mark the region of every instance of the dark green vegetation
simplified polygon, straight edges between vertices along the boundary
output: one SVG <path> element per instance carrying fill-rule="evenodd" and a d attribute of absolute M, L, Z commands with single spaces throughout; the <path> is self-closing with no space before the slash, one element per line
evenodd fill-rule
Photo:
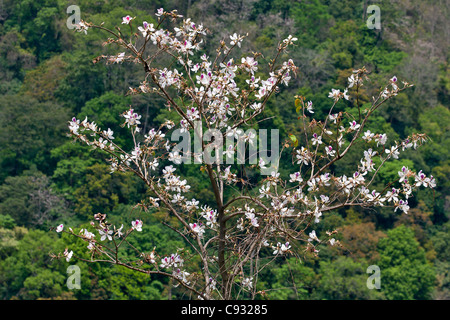
<path fill-rule="evenodd" d="M 432 139 L 422 148 L 403 153 L 399 160 L 390 163 L 380 172 L 379 185 L 386 184 L 404 164 L 436 177 L 437 189 L 420 190 L 410 202 L 411 210 L 408 215 L 393 212 L 392 208 L 367 211 L 360 209 L 343 209 L 325 217 L 318 226 L 318 232 L 337 228 L 343 248 L 322 249 L 319 259 L 308 257 L 301 261 L 288 257 L 288 264 L 275 266 L 263 274 L 259 284 L 267 292 L 257 298 L 280 299 L 450 299 L 448 210 L 450 203 L 450 128 L 449 93 L 450 87 L 448 1 L 395 0 L 375 2 L 381 9 L 381 30 L 369 30 L 366 25 L 365 7 L 372 2 L 357 0 L 325 0 L 285 1 L 281 0 L 213 1 L 39 0 L 2 0 L 0 7 L 0 299 L 162 299 L 184 297 L 165 279 L 145 276 L 120 267 L 75 262 L 81 269 L 81 290 L 69 291 L 65 285 L 67 264 L 64 260 L 52 261 L 48 253 L 62 251 L 68 246 L 77 253 L 85 251 L 85 244 L 47 230 L 60 222 L 74 227 L 86 225 L 96 212 L 107 213 L 108 219 L 128 223 L 139 214 L 131 209 L 143 197 L 145 190 L 140 182 L 130 174 L 116 173 L 111 175 L 102 155 L 73 143 L 67 136 L 67 123 L 73 115 L 80 119 L 88 116 L 103 128 L 112 127 L 119 144 L 128 145 L 125 129 L 121 134 L 119 114 L 131 106 L 143 116 L 144 131 L 164 121 L 162 100 L 152 95 L 125 97 L 128 87 L 137 85 L 142 79 L 143 71 L 133 65 L 112 66 L 92 63 L 93 58 L 113 49 L 101 47 L 106 35 L 96 30 L 85 35 L 76 33 L 66 28 L 66 8 L 73 4 L 80 5 L 83 20 L 120 26 L 122 16 L 129 14 L 141 21 L 153 21 L 156 8 L 175 9 L 212 30 L 205 45 L 209 51 L 223 38 L 235 32 L 250 35 L 243 44 L 242 52 L 258 51 L 269 57 L 274 51 L 278 41 L 291 34 L 300 39 L 289 54 L 300 68 L 300 76 L 270 101 L 265 117 L 276 116 L 263 125 L 268 128 L 279 128 L 282 135 L 296 134 L 300 125 L 295 114 L 294 95 L 299 94 L 314 102 L 317 118 L 322 120 L 330 105 L 329 92 L 332 87 L 343 89 L 352 70 L 365 66 L 371 73 L 371 83 L 364 87 L 360 101 L 366 102 L 394 75 L 415 85 L 379 110 L 368 127 L 373 132 L 386 132 L 390 142 L 416 132 L 427 133 Z M 143 232 L 134 238 L 135 245 L 146 251 L 156 247 L 166 253 L 184 245 L 159 225 L 157 215 L 140 213 L 145 223 Z M 197 199 L 205 204 L 212 199 L 212 192 L 197 166 L 186 166 L 180 170 L 190 179 Z M 381 290 L 368 290 L 366 268 L 373 263 L 381 267 Z M 349 172 L 359 160 L 361 153 L 353 153 L 334 168 L 338 172 Z M 340 110 L 354 107 L 355 101 L 339 104 Z"/>

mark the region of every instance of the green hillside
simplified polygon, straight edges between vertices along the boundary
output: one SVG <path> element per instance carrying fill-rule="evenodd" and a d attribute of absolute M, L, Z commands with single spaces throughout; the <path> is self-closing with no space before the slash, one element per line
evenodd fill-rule
<path fill-rule="evenodd" d="M 134 144 L 118 116 L 131 107 L 141 115 L 142 132 L 161 125 L 169 115 L 163 99 L 157 95 L 126 95 L 130 87 L 138 87 L 145 76 L 144 70 L 133 63 L 114 64 L 92 63 L 97 56 L 120 53 L 116 46 L 103 46 L 109 35 L 101 30 L 89 30 L 86 35 L 66 27 L 72 13 L 66 11 L 70 4 L 79 6 L 82 20 L 110 27 L 121 25 L 122 17 L 129 15 L 141 22 L 157 23 L 154 13 L 161 7 L 168 11 L 176 9 L 180 14 L 206 26 L 211 31 L 205 38 L 203 51 L 213 53 L 220 41 L 235 33 L 248 34 L 238 53 L 261 52 L 264 58 L 273 56 L 280 41 L 291 35 L 299 39 L 283 60 L 289 56 L 299 68 L 299 73 L 267 103 L 259 128 L 279 129 L 283 139 L 302 135 L 301 122 L 296 112 L 295 95 L 314 102 L 315 117 L 326 118 L 331 104 L 328 95 L 332 88 L 344 89 L 353 70 L 364 67 L 369 71 L 370 83 L 362 88 L 359 100 L 337 105 L 337 111 L 356 113 L 360 104 L 365 106 L 393 75 L 414 85 L 374 112 L 366 127 L 373 132 L 385 132 L 391 141 L 404 139 L 414 133 L 426 133 L 430 139 L 422 147 L 401 154 L 400 159 L 387 163 L 379 173 L 376 184 L 384 186 L 394 178 L 403 165 L 435 177 L 437 188 L 419 190 L 409 200 L 410 212 L 406 214 L 387 208 L 365 209 L 357 207 L 340 208 L 322 217 L 316 231 L 337 230 L 336 238 L 343 246 L 323 248 L 318 256 L 300 253 L 301 260 L 293 256 L 282 259 L 260 273 L 256 296 L 244 295 L 245 299 L 340 299 L 435 300 L 450 299 L 450 235 L 449 231 L 450 183 L 450 78 L 449 33 L 450 5 L 448 1 L 416 0 L 307 0 L 303 1 L 263 0 L 163 0 L 159 1 L 115 0 L 0 0 L 0 299 L 93 299 L 146 299 L 157 300 L 194 298 L 167 278 L 159 275 L 146 275 L 118 266 L 75 261 L 81 272 L 81 290 L 70 290 L 66 287 L 68 262 L 51 257 L 68 247 L 89 260 L 86 243 L 64 234 L 48 231 L 61 223 L 74 229 L 87 228 L 94 214 L 106 213 L 111 223 L 131 223 L 136 205 L 147 195 L 144 183 L 130 172 L 111 172 L 103 154 L 69 138 L 68 121 L 87 117 L 103 128 L 115 128 L 115 142 L 130 149 Z M 184 246 L 183 239 L 159 222 L 171 224 L 171 220 L 156 211 L 140 215 L 144 221 L 143 232 L 136 235 L 123 253 L 123 259 L 131 258 L 136 248 L 149 252 L 155 247 L 168 253 Z M 190 181 L 196 200 L 214 207 L 214 193 L 198 166 L 180 166 L 181 175 Z M 334 166 L 337 173 L 349 172 L 359 160 L 364 147 L 356 145 L 356 150 Z M 367 290 L 367 267 L 374 264 L 381 268 L 381 290 Z M 381 29 L 369 29 L 367 22 L 371 15 L 366 9 L 373 3 L 380 8 Z M 282 159 L 280 173 L 287 173 L 292 159 Z M 200 261 L 193 259 L 190 263 L 200 269 Z M 161 59 L 161 64 L 172 62 Z"/>

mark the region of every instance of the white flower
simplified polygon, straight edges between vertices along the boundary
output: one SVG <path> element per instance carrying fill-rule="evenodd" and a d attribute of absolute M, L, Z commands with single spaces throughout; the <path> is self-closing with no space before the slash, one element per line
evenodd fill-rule
<path fill-rule="evenodd" d="M 72 133 L 76 135 L 78 134 L 79 124 L 80 124 L 80 120 L 78 120 L 74 117 L 73 117 L 69 124 L 69 128 Z"/>
<path fill-rule="evenodd" d="M 254 104 L 250 105 L 250 108 L 256 111 L 260 110 L 262 106 L 262 105 L 261 103 L 257 103 L 255 102 Z"/>
<path fill-rule="evenodd" d="M 56 232 L 58 232 L 58 233 L 63 231 L 64 225 L 62 224 L 61 223 L 58 227 L 57 225 Z"/>
<path fill-rule="evenodd" d="M 415 182 L 417 183 L 414 185 L 418 187 L 422 185 L 427 188 L 430 181 L 430 179 L 426 177 L 426 175 L 422 173 L 422 170 L 420 170 L 418 174 L 415 177 Z"/>
<path fill-rule="evenodd" d="M 434 188 L 436 187 L 436 183 L 435 179 L 431 174 L 429 179 L 428 182 L 430 188 Z"/>
<path fill-rule="evenodd" d="M 173 197 L 171 201 L 173 203 L 177 203 L 181 202 L 184 198 L 185 197 L 180 194 L 181 193 L 176 193 L 178 194 L 173 195 Z"/>
<path fill-rule="evenodd" d="M 124 60 L 125 56 L 125 52 L 123 52 L 121 53 L 116 56 L 111 56 L 109 59 L 110 62 L 115 63 L 122 63 Z"/>
<path fill-rule="evenodd" d="M 291 35 L 289 35 L 288 38 L 284 39 L 283 42 L 286 45 L 292 45 L 293 43 L 294 42 L 298 40 L 298 38 L 294 37 Z"/>
<path fill-rule="evenodd" d="M 354 173 L 352 178 L 350 178 L 350 181 L 355 185 L 363 184 L 365 180 L 363 176 L 358 172 L 356 172 Z"/>
<path fill-rule="evenodd" d="M 149 162 L 149 166 L 152 170 L 156 170 L 156 168 L 159 164 L 157 160 L 158 159 L 153 159 L 152 162 Z"/>
<path fill-rule="evenodd" d="M 308 187 L 309 185 L 308 191 L 315 191 L 319 188 L 318 187 L 316 184 L 316 180 L 314 179 L 310 180 L 307 183 Z"/>
<path fill-rule="evenodd" d="M 300 172 L 296 172 L 292 174 L 290 174 L 290 178 L 292 178 L 288 181 L 291 182 L 299 182 L 299 183 L 303 182 L 303 180 L 301 176 Z"/>
<path fill-rule="evenodd" d="M 352 74 L 349 78 L 348 76 L 348 81 L 349 83 L 348 88 L 350 88 L 354 86 L 354 85 L 358 83 L 358 75 L 356 75 L 356 78 L 354 74 Z"/>
<path fill-rule="evenodd" d="M 108 141 L 103 139 L 103 138 L 100 137 L 98 141 L 98 146 L 100 149 L 104 149 L 106 146 L 108 142 Z"/>
<path fill-rule="evenodd" d="M 387 99 L 389 97 L 390 93 L 388 89 L 386 87 L 381 94 L 381 96 L 383 99 Z"/>
<path fill-rule="evenodd" d="M 139 26 L 138 29 L 142 34 L 144 38 L 146 38 L 148 34 L 154 31 L 155 31 L 153 24 L 148 24 L 145 20 L 143 23 L 143 27 Z"/>
<path fill-rule="evenodd" d="M 167 178 L 171 176 L 174 171 L 176 171 L 176 167 L 175 169 L 171 164 L 170 166 L 166 166 L 163 170 L 163 178 L 167 179 Z"/>
<path fill-rule="evenodd" d="M 366 151 L 364 151 L 364 158 L 367 160 L 371 160 L 373 156 L 374 157 L 377 153 L 377 152 L 372 150 L 372 148 L 370 148 Z"/>
<path fill-rule="evenodd" d="M 373 160 L 369 157 L 367 157 L 365 158 L 360 160 L 362 166 L 360 167 L 359 168 L 363 175 L 364 175 L 368 172 L 372 172 L 374 169 L 375 164 Z"/>
<path fill-rule="evenodd" d="M 369 202 L 373 202 L 376 205 L 382 206 L 384 205 L 383 202 L 387 199 L 383 198 L 380 198 L 380 193 L 376 192 L 376 190 L 374 190 L 370 193 L 367 193 L 365 194 L 366 198 Z"/>
<path fill-rule="evenodd" d="M 79 22 L 79 23 L 75 25 L 76 30 L 79 32 L 85 32 L 83 33 L 87 34 L 87 30 L 90 28 L 82 21 Z"/>
<path fill-rule="evenodd" d="M 220 177 L 227 181 L 227 183 L 237 182 L 237 176 L 231 172 L 231 166 L 228 166 L 224 171 L 224 175 Z"/>
<path fill-rule="evenodd" d="M 236 139 L 239 139 L 242 134 L 243 134 L 243 130 L 241 129 L 228 127 L 226 134 L 227 137 L 232 137 Z"/>
<path fill-rule="evenodd" d="M 240 36 L 235 33 L 229 38 L 232 40 L 230 43 L 233 47 L 236 43 L 238 46 L 239 47 L 241 47 L 241 43 L 242 39 L 241 40 Z"/>
<path fill-rule="evenodd" d="M 259 190 L 260 194 L 259 197 L 262 198 L 264 197 L 269 198 L 270 190 L 270 184 L 268 183 L 265 188 L 263 184 Z"/>
<path fill-rule="evenodd" d="M 387 138 L 387 134 L 381 134 L 379 135 L 378 135 L 373 139 L 377 142 L 377 147 L 378 145 L 378 144 L 382 144 L 382 145 L 386 144 Z"/>
<path fill-rule="evenodd" d="M 252 289 L 252 283 L 253 277 L 249 277 L 251 278 L 247 278 L 243 279 L 242 283 L 243 287 L 250 289 Z"/>
<path fill-rule="evenodd" d="M 343 188 L 343 192 L 347 193 L 345 194 L 350 194 L 350 192 L 353 187 L 353 185 L 346 175 L 341 176 L 343 177 L 339 177 L 339 181 L 338 182 L 341 188 Z"/>
<path fill-rule="evenodd" d="M 205 206 L 201 208 L 203 209 L 203 210 L 201 214 L 203 218 L 204 218 L 207 220 L 206 225 L 212 227 L 213 227 L 216 225 L 217 221 L 217 211 L 210 208 L 206 206 Z"/>
<path fill-rule="evenodd" d="M 327 156 L 334 157 L 336 153 L 336 150 L 333 150 L 332 146 L 327 146 L 326 148 L 325 146 L 325 151 L 327 155 Z"/>
<path fill-rule="evenodd" d="M 314 132 L 312 139 L 311 138 L 312 144 L 313 145 L 319 144 L 319 145 L 323 143 L 322 140 L 322 136 L 319 136 L 315 133 Z"/>
<path fill-rule="evenodd" d="M 313 108 L 313 103 L 310 101 L 308 101 L 306 105 L 307 111 L 311 113 L 314 113 Z"/>
<path fill-rule="evenodd" d="M 225 154 L 227 158 L 233 158 L 234 154 L 234 148 L 233 144 L 230 144 L 227 148 L 225 152 L 223 153 Z M 227 167 L 228 171 L 230 170 Z"/>
<path fill-rule="evenodd" d="M 413 143 L 409 141 L 411 140 L 407 139 L 406 140 L 402 142 L 402 151 L 404 151 L 406 149 L 413 147 Z"/>
<path fill-rule="evenodd" d="M 341 94 L 339 89 L 335 90 L 337 89 L 331 89 L 333 90 L 329 93 L 328 97 L 331 98 L 333 98 L 336 102 L 341 96 Z"/>
<path fill-rule="evenodd" d="M 331 178 L 330 175 L 330 173 L 326 173 L 319 176 L 321 177 L 317 178 L 316 179 L 318 183 L 319 181 L 322 185 L 326 186 L 330 186 L 329 182 Z"/>
<path fill-rule="evenodd" d="M 142 231 L 142 227 L 143 223 L 142 221 L 137 219 L 138 220 L 132 221 L 131 225 L 132 223 L 132 229 L 136 230 L 136 231 L 140 232 Z"/>
<path fill-rule="evenodd" d="M 107 138 L 111 140 L 115 139 L 114 138 L 113 135 L 114 133 L 109 127 L 107 131 L 103 131 L 103 133 L 105 136 Z"/>
<path fill-rule="evenodd" d="M 395 203 L 399 201 L 398 196 L 398 190 L 394 188 L 392 188 L 392 190 L 387 192 L 386 195 L 386 200 L 389 202 L 393 201 Z"/>
<path fill-rule="evenodd" d="M 126 123 L 128 127 L 140 124 L 142 122 L 138 121 L 141 119 L 141 115 L 134 113 L 134 110 L 130 108 L 124 116 Z"/>
<path fill-rule="evenodd" d="M 155 257 L 155 253 L 153 250 L 148 257 L 150 262 L 150 263 L 155 264 L 156 262 Z"/>
<path fill-rule="evenodd" d="M 364 132 L 364 137 L 363 135 L 362 139 L 368 141 L 366 142 L 370 142 L 374 137 L 375 135 L 373 132 L 372 134 L 370 130 L 366 130 L 368 131 Z"/>
<path fill-rule="evenodd" d="M 255 94 L 255 97 L 260 100 L 266 95 L 267 95 L 269 91 L 268 90 L 266 86 L 267 85 L 262 85 L 259 89 L 257 94 Z"/>
<path fill-rule="evenodd" d="M 403 166 L 401 170 L 401 171 L 398 172 L 398 174 L 400 178 L 399 182 L 401 183 L 402 182 L 406 179 L 406 182 L 410 171 L 409 170 L 407 167 Z"/>
<path fill-rule="evenodd" d="M 194 198 L 190 201 L 186 201 L 186 206 L 189 211 L 194 210 L 199 208 L 198 203 L 199 205 L 199 201 L 198 201 Z"/>
<path fill-rule="evenodd" d="M 172 274 L 177 278 L 186 284 L 189 285 L 190 283 L 188 280 L 188 276 L 191 274 L 187 272 L 179 269 L 175 269 Z"/>
<path fill-rule="evenodd" d="M 398 88 L 397 83 L 396 85 L 397 81 L 397 77 L 395 76 L 393 76 L 390 80 L 391 85 L 394 90 L 397 90 Z"/>
<path fill-rule="evenodd" d="M 266 164 L 264 160 L 262 159 L 264 158 L 260 158 L 258 163 L 260 168 L 263 169 L 267 169 L 267 167 L 265 167 L 265 163 Z"/>
<path fill-rule="evenodd" d="M 296 157 L 297 159 L 297 164 L 303 164 L 308 165 L 309 161 L 311 161 L 311 157 L 308 150 L 302 146 L 301 149 L 296 151 L 297 153 Z"/>
<path fill-rule="evenodd" d="M 276 181 L 279 179 L 280 173 L 276 171 L 272 171 L 271 174 L 271 178 L 275 179 L 273 180 Z"/>
<path fill-rule="evenodd" d="M 343 93 L 343 95 L 344 99 L 349 100 L 348 91 L 348 89 L 345 89 Z"/>
<path fill-rule="evenodd" d="M 246 215 L 253 227 L 258 228 L 259 226 L 258 220 L 254 213 L 246 213 Z"/>
<path fill-rule="evenodd" d="M 246 218 L 250 220 L 251 224 L 255 227 L 259 227 L 258 220 L 255 214 L 255 210 L 254 208 L 250 208 L 246 203 L 245 207 L 246 213 L 245 211 Z"/>
<path fill-rule="evenodd" d="M 273 247 L 274 251 L 273 254 L 275 255 L 279 254 L 283 254 L 287 252 L 291 247 L 289 243 L 289 242 L 284 243 L 286 244 L 281 244 L 279 241 L 277 244 L 277 247 Z"/>
<path fill-rule="evenodd" d="M 120 239 L 121 236 L 123 236 L 122 230 L 123 228 L 123 223 L 121 226 L 117 231 L 117 235 Z"/>
<path fill-rule="evenodd" d="M 313 230 L 309 233 L 309 237 L 308 241 L 311 242 L 314 240 L 319 241 L 320 241 L 317 236 L 315 230 Z"/>
<path fill-rule="evenodd" d="M 242 58 L 241 61 L 243 67 L 245 71 L 250 72 L 253 74 L 257 71 L 258 62 L 252 57 L 245 57 L 247 58 Z"/>
<path fill-rule="evenodd" d="M 359 125 L 356 121 L 352 121 L 351 123 L 350 121 L 350 129 L 354 131 L 358 129 L 360 127 L 360 123 Z"/>
<path fill-rule="evenodd" d="M 200 118 L 199 111 L 194 107 L 190 107 L 192 108 L 188 108 L 186 113 L 189 118 L 193 121 Z"/>
<path fill-rule="evenodd" d="M 176 152 L 171 152 L 170 151 L 168 160 L 175 163 L 176 164 L 181 164 L 182 162 L 182 157 L 179 153 L 178 151 L 174 151 Z"/>
<path fill-rule="evenodd" d="M 323 203 L 328 203 L 330 200 L 328 196 L 324 195 L 320 195 L 320 197 Z"/>
<path fill-rule="evenodd" d="M 332 120 L 335 125 L 337 121 L 337 119 L 339 115 L 340 114 L 336 113 L 335 114 L 331 114 L 330 113 L 329 118 L 331 122 Z"/>
<path fill-rule="evenodd" d="M 165 268 L 174 267 L 176 268 L 183 265 L 184 261 L 178 254 L 171 254 L 171 256 L 169 257 L 165 257 L 160 261 L 162 262 L 160 266 Z"/>
<path fill-rule="evenodd" d="M 389 154 L 390 155 L 395 159 L 398 159 L 399 154 L 400 154 L 397 148 L 397 146 L 392 146 L 390 150 L 389 149 L 385 149 L 385 153 Z"/>
<path fill-rule="evenodd" d="M 99 230 L 99 234 L 101 235 L 101 239 L 99 240 L 104 241 L 107 237 L 109 241 L 112 241 L 111 233 L 112 235 L 113 231 L 111 230 L 105 229 L 103 230 Z"/>
<path fill-rule="evenodd" d="M 398 204 L 396 206 L 394 210 L 394 212 L 398 210 L 396 209 L 400 209 L 401 210 L 406 214 L 409 212 L 407 211 L 411 208 L 408 206 L 408 202 L 409 201 L 405 200 L 406 201 L 400 200 Z"/>
<path fill-rule="evenodd" d="M 180 85 L 180 81 L 182 74 L 183 73 L 179 73 L 176 69 L 172 71 L 167 69 L 167 68 L 162 69 L 164 70 L 159 70 L 160 76 L 159 81 L 159 85 L 163 88 L 167 87 L 165 86 L 170 86 L 174 84 L 178 87 Z"/>
<path fill-rule="evenodd" d="M 291 77 L 289 73 L 290 72 L 285 72 L 282 77 L 282 83 L 287 86 L 288 86 L 290 79 L 291 81 Z M 311 113 L 312 109 L 311 108 L 311 112 L 310 110 L 307 111 L 310 111 Z M 312 113 L 314 113 L 313 111 Z"/>
<path fill-rule="evenodd" d="M 84 229 L 80 230 L 80 233 L 84 231 L 84 238 L 91 240 L 91 239 L 95 238 L 95 235 L 87 230 L 87 229 L 82 230 Z"/>
<path fill-rule="evenodd" d="M 200 223 L 190 223 L 189 225 L 194 233 L 199 234 L 197 235 L 201 238 L 203 235 L 205 231 L 205 230 L 204 226 Z"/>
<path fill-rule="evenodd" d="M 66 247 L 64 254 L 65 258 L 66 256 L 66 260 L 68 263 L 71 259 L 73 255 L 73 251 L 68 252 L 68 250 Z"/>
<path fill-rule="evenodd" d="M 135 149 L 131 152 L 132 156 L 131 159 L 136 159 L 137 161 L 140 157 L 142 153 L 142 151 L 139 146 L 139 145 L 134 148 Z"/>
<path fill-rule="evenodd" d="M 319 211 L 317 206 L 314 213 L 315 221 L 315 223 L 319 223 L 320 222 L 319 218 L 322 216 L 322 212 Z"/>

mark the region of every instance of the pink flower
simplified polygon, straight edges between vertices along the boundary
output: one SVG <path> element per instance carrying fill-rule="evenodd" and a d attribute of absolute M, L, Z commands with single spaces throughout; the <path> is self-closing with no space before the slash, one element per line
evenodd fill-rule
<path fill-rule="evenodd" d="M 142 230 L 143 221 L 142 223 L 142 221 L 137 219 L 138 220 L 132 221 L 132 228 L 139 232 L 143 231 Z"/>
<path fill-rule="evenodd" d="M 128 24 L 134 19 L 130 16 L 128 15 L 122 18 L 123 20 L 122 24 Z"/>
<path fill-rule="evenodd" d="M 356 130 L 360 127 L 360 123 L 359 125 L 356 121 L 352 121 L 351 123 L 350 121 L 350 129 L 354 131 L 355 130 Z"/>

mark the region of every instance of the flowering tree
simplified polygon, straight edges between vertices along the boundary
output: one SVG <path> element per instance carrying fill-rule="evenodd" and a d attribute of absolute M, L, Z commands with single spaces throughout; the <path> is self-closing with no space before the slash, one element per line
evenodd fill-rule
<path fill-rule="evenodd" d="M 344 91 L 333 88 L 329 95 L 331 107 L 325 119 L 309 119 L 314 113 L 313 103 L 300 96 L 294 97 L 302 128 L 300 136 L 290 135 L 274 153 L 278 141 L 272 139 L 272 158 L 260 150 L 258 160 L 254 156 L 257 143 L 265 149 L 268 145 L 264 137 L 257 138 L 252 126 L 259 121 L 269 99 L 283 86 L 287 86 L 298 70 L 292 60 L 278 61 L 297 39 L 290 36 L 278 44 L 275 57 L 267 65 L 268 74 L 265 78 L 258 77 L 260 54 L 254 53 L 239 60 L 232 57 L 234 50 L 240 47 L 245 36 L 234 34 L 220 43 L 213 58 L 200 53 L 203 38 L 209 30 L 187 18 L 170 32 L 161 26 L 168 20 L 176 22 L 183 18 L 176 11 L 168 12 L 161 9 L 156 12 L 157 25 L 144 22 L 136 28 L 134 18 L 127 16 L 121 21 L 125 28 L 108 29 L 103 26 L 81 21 L 77 30 L 86 33 L 91 29 L 101 29 L 110 35 L 105 44 L 116 44 L 125 51 L 116 55 L 99 57 L 93 62 L 119 63 L 129 61 L 142 66 L 146 75 L 138 88 L 130 88 L 130 94 L 156 94 L 165 99 L 167 109 L 177 114 L 181 120 L 177 122 L 167 120 L 160 127 L 141 133 L 141 116 L 131 108 L 122 115 L 134 142 L 133 150 L 125 150 L 114 142 L 114 131 L 110 128 L 99 128 L 94 122 L 73 118 L 69 123 L 70 134 L 76 139 L 109 155 L 111 171 L 131 171 L 145 182 L 150 195 L 138 205 L 146 212 L 151 208 L 165 212 L 178 221 L 177 225 L 161 222 L 177 233 L 187 246 L 175 252 L 161 252 L 156 248 L 150 252 L 137 251 L 134 261 L 119 259 L 119 252 L 123 246 L 131 245 L 127 239 L 135 232 L 142 232 L 143 221 L 137 219 L 128 227 L 113 225 L 107 221 L 106 214 L 97 213 L 91 223 L 92 230 L 83 229 L 78 232 L 59 224 L 56 232 L 66 232 L 85 241 L 92 258 L 86 262 L 107 262 L 148 274 L 157 274 L 169 277 L 200 299 L 230 299 L 244 296 L 254 298 L 257 293 L 256 285 L 260 272 L 282 255 L 296 255 L 306 251 L 318 255 L 321 246 L 340 245 L 334 237 L 336 230 L 330 230 L 323 234 L 317 234 L 314 227 L 325 213 L 347 206 L 371 207 L 390 206 L 396 211 L 408 213 L 408 201 L 416 187 L 435 187 L 434 177 L 404 167 L 398 172 L 399 178 L 378 191 L 373 188 L 374 179 L 383 165 L 407 149 L 419 147 L 428 138 L 422 134 L 415 134 L 402 141 L 388 144 L 386 133 L 372 133 L 364 128 L 370 116 L 385 102 L 412 85 L 393 77 L 366 108 L 357 103 L 358 115 L 332 111 L 337 103 L 353 94 L 358 99 L 360 89 L 369 77 L 366 68 L 354 70 Z M 208 177 L 216 206 L 211 207 L 196 200 L 187 181 L 178 176 L 176 165 L 194 161 Z M 333 165 L 345 156 L 357 142 L 367 146 L 353 172 L 339 176 L 332 171 Z M 279 176 L 279 159 L 284 155 L 292 158 L 292 173 L 287 177 Z M 245 165 L 261 171 L 261 179 L 256 186 L 245 175 Z M 191 139 L 182 145 L 173 143 L 176 137 L 190 137 L 194 136 L 194 149 L 191 153 Z M 56 256 L 68 260 L 78 256 L 67 249 Z M 164 54 L 172 59 L 166 67 L 157 65 Z M 188 263 L 195 256 L 201 263 L 200 269 Z M 241 173 L 232 165 L 236 154 Z M 249 157 L 244 157 L 248 145 Z M 160 165 L 168 161 L 174 164 Z M 204 127 L 209 134 L 203 134 Z"/>

